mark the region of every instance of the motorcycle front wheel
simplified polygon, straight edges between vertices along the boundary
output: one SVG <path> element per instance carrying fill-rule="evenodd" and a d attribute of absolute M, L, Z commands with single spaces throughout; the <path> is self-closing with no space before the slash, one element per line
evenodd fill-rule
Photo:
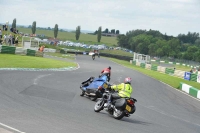
<path fill-rule="evenodd" d="M 103 111 L 104 101 L 102 98 L 98 100 L 95 105 L 94 110 L 96 112 L 100 112 L 102 109 Z"/>

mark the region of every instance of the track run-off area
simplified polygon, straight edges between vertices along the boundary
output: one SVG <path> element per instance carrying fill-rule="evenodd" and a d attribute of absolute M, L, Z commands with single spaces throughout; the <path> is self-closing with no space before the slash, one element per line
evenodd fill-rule
<path fill-rule="evenodd" d="M 0 70 L 0 132 L 5 133 L 77 133 L 200 133 L 200 101 L 185 94 L 171 87 L 141 73 L 123 66 L 115 63 L 105 58 L 97 58 L 93 61 L 90 55 L 78 55 L 75 61 L 79 64 L 79 68 L 75 70 L 63 71 L 33 71 L 11 70 Z M 97 77 L 102 69 L 109 66 L 112 67 L 111 79 L 110 83 L 118 83 L 123 82 L 124 78 L 130 76 L 132 79 L 133 92 L 132 97 L 137 99 L 136 106 L 136 112 L 129 117 L 125 117 L 120 120 L 115 119 L 105 111 L 102 111 L 98 113 L 94 112 L 94 107 L 95 103 L 86 97 L 80 97 L 81 90 L 79 88 L 82 81 L 84 81 L 91 76 Z"/>

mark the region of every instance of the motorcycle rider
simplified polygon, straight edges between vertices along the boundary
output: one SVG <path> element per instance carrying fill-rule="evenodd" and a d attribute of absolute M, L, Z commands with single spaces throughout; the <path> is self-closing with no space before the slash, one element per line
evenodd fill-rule
<path fill-rule="evenodd" d="M 95 57 L 95 54 L 96 53 L 92 54 L 92 58 L 94 61 Z"/>
<path fill-rule="evenodd" d="M 125 78 L 124 83 L 121 83 L 117 85 L 109 86 L 108 90 L 109 89 L 110 90 L 114 89 L 112 90 L 118 91 L 118 93 L 112 93 L 110 96 L 109 94 L 107 105 L 105 105 L 107 104 L 103 105 L 109 109 L 111 105 L 111 103 L 113 99 L 126 98 L 130 98 L 133 90 L 131 84 L 131 79 L 132 78 L 129 77 Z"/>
<path fill-rule="evenodd" d="M 101 75 L 99 77 L 103 75 L 103 74 L 107 75 L 108 79 L 108 83 L 110 81 L 111 73 L 111 67 L 109 66 L 108 68 L 104 68 L 101 72 Z"/>

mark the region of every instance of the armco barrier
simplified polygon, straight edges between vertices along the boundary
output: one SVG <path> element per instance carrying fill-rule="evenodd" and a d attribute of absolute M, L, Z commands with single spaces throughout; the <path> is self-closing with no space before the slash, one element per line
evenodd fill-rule
<path fill-rule="evenodd" d="M 1 53 L 10 54 L 15 54 L 15 51 L 16 47 L 8 46 L 2 46 L 1 49 Z"/>
<path fill-rule="evenodd" d="M 181 82 L 180 85 L 181 86 L 177 89 L 179 89 L 183 91 L 196 98 L 200 99 L 200 90 L 198 90 L 198 89 L 193 87 Z"/>

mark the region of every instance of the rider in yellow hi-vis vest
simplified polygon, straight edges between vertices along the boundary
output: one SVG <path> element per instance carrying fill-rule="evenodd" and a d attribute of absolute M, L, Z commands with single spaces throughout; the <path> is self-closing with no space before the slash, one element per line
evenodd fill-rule
<path fill-rule="evenodd" d="M 110 86 L 110 89 L 112 89 L 116 91 L 118 91 L 118 93 L 114 93 L 110 95 L 108 99 L 108 103 L 107 107 L 109 107 L 112 100 L 113 99 L 117 99 L 122 97 L 123 98 L 130 98 L 133 90 L 131 84 L 131 79 L 132 78 L 129 77 L 125 78 L 125 79 L 124 83 L 123 83 L 116 85 Z"/>

